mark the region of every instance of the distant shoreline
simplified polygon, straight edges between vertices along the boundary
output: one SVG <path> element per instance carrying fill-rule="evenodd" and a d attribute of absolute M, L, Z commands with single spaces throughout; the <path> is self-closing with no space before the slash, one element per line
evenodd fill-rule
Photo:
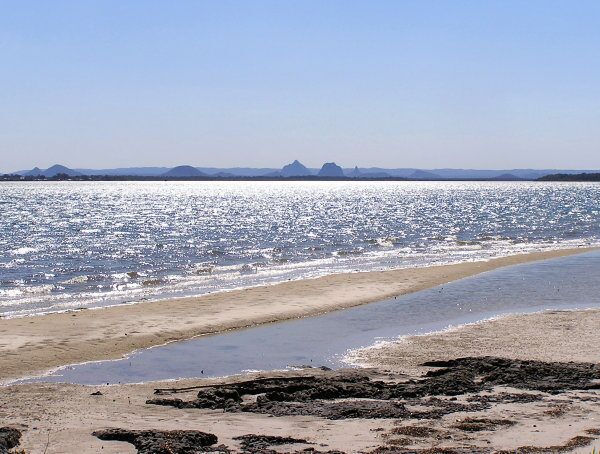
<path fill-rule="evenodd" d="M 552 174 L 541 177 L 537 179 L 537 181 L 548 182 L 600 182 L 600 173 L 591 173 L 569 174 L 564 174 L 560 173 L 558 174 Z"/>
<path fill-rule="evenodd" d="M 24 176 L 16 174 L 10 174 L 0 175 L 0 182 L 45 182 L 68 181 L 88 181 L 92 182 L 105 181 L 161 181 L 166 182 L 189 181 L 267 181 L 285 182 L 318 181 L 376 182 L 394 181 L 417 182 L 600 182 L 600 173 L 584 173 L 582 174 L 551 174 L 535 179 L 519 178 L 515 177 L 511 178 L 494 177 L 490 178 L 439 178 L 423 179 L 404 177 L 336 177 L 310 176 L 287 177 L 265 176 L 194 176 L 186 177 L 123 175 L 79 175 L 75 176 L 63 175 L 57 175 L 52 177 L 36 176 Z"/>
<path fill-rule="evenodd" d="M 356 181 L 396 181 L 419 182 L 428 182 L 445 181 L 449 182 L 488 181 L 495 182 L 499 181 L 514 182 L 522 182 L 539 181 L 539 180 L 519 178 L 450 178 L 428 179 L 419 179 L 400 177 L 369 178 L 365 177 L 321 177 L 317 176 L 289 177 L 247 176 L 236 176 L 220 177 L 216 176 L 186 177 L 142 176 L 120 176 L 108 175 L 104 176 L 94 175 L 44 177 L 26 177 L 18 175 L 0 175 L 0 182 L 43 182 L 66 181 L 162 181 L 166 182 L 173 181 L 285 181 L 347 181 L 351 182 Z"/>

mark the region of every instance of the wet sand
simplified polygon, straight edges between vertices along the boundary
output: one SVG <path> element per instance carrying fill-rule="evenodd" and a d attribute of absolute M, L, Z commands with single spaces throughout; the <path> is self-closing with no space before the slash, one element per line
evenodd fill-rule
<path fill-rule="evenodd" d="M 460 357 L 485 355 L 526 360 L 569 362 L 589 362 L 600 363 L 600 340 L 598 334 L 598 328 L 600 320 L 600 309 L 590 309 L 581 311 L 548 311 L 543 313 L 505 316 L 492 321 L 475 323 L 433 335 L 411 336 L 392 342 L 386 342 L 376 346 L 355 351 L 351 356 L 352 362 L 363 367 L 377 367 L 395 373 L 414 375 L 422 374 L 428 369 L 421 366 L 424 362 L 432 360 L 447 360 Z"/>
<path fill-rule="evenodd" d="M 118 358 L 134 350 L 232 329 L 314 315 L 377 301 L 421 290 L 505 266 L 565 256 L 592 250 L 583 247 L 518 255 L 485 261 L 377 272 L 339 274 L 313 279 L 287 282 L 274 285 L 214 294 L 193 298 L 185 298 L 31 317 L 0 320 L 0 380 L 16 378 L 45 371 L 62 365 L 88 361 Z"/>
<path fill-rule="evenodd" d="M 198 430 L 216 435 L 220 443 L 232 452 L 241 452 L 239 436 L 249 434 L 291 437 L 311 443 L 295 443 L 273 448 L 283 452 L 298 452 L 306 447 L 322 452 L 335 449 L 346 453 L 455 452 L 590 452 L 600 431 L 600 393 L 595 387 L 598 366 L 558 363 L 553 361 L 598 362 L 600 339 L 595 328 L 600 325 L 600 310 L 551 312 L 509 317 L 465 327 L 441 334 L 412 337 L 379 349 L 361 351 L 362 359 L 378 366 L 380 370 L 330 372 L 311 369 L 293 373 L 271 373 L 217 380 L 190 380 L 173 382 L 93 387 L 77 385 L 43 384 L 16 385 L 0 388 L 0 426 L 9 424 L 23 432 L 22 447 L 29 452 L 68 453 L 135 453 L 134 445 L 117 441 L 103 441 L 91 434 L 95 431 L 110 428 L 149 430 Z M 274 395 L 261 409 L 255 407 L 256 397 L 244 396 L 243 402 L 230 406 L 226 403 L 213 409 L 150 404 L 147 399 L 179 399 L 183 402 L 197 402 L 198 389 L 155 395 L 154 389 L 227 384 L 230 389 L 238 382 L 263 377 L 311 377 L 324 387 L 320 399 L 311 399 L 302 393 L 291 406 L 286 403 L 293 390 Z M 419 366 L 424 362 L 472 356 L 485 361 L 484 354 L 508 359 L 499 369 L 473 373 L 472 381 L 465 380 L 472 366 L 467 365 L 458 375 L 435 375 L 428 377 L 422 374 L 439 368 Z M 382 380 L 375 390 L 398 383 L 405 387 L 399 407 L 380 397 L 378 410 L 400 412 L 395 417 L 374 417 L 368 407 L 376 397 L 362 399 L 344 398 L 330 401 L 340 392 L 359 393 L 369 383 L 364 380 Z M 535 375 L 544 366 L 550 367 L 550 375 L 527 378 L 526 363 L 510 362 L 518 359 L 548 361 L 530 368 Z M 591 379 L 564 372 L 571 366 L 585 372 L 595 367 Z M 480 389 L 481 376 L 496 380 L 490 389 Z M 335 409 L 334 405 L 357 405 L 352 411 Z M 330 417 L 316 414 L 324 408 L 334 409 Z M 298 405 L 304 405 L 304 414 L 290 415 Z M 217 387 L 202 391 L 204 396 L 213 396 Z M 336 388 L 340 376 L 351 383 Z M 367 408 L 366 417 L 354 417 L 362 408 Z M 351 379 L 357 373 L 364 373 L 366 378 Z M 497 378 L 507 372 L 506 383 Z"/>

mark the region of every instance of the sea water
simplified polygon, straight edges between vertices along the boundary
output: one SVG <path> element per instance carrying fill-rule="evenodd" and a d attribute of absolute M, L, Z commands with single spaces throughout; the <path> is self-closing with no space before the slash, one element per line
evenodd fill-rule
<path fill-rule="evenodd" d="M 596 244 L 600 241 L 600 185 L 587 183 L 492 182 L 68 182 L 0 182 L 0 316 L 11 317 L 201 294 L 343 272 L 377 270 L 476 260 L 531 251 Z"/>

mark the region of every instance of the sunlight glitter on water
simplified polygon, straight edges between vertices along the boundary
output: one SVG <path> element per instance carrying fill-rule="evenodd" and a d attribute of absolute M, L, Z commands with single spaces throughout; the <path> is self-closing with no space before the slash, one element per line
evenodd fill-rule
<path fill-rule="evenodd" d="M 0 315 L 13 316 L 199 294 L 342 272 L 375 270 L 474 260 L 536 250 L 594 244 L 600 239 L 600 186 L 578 183 L 464 182 L 32 182 L 0 184 Z"/>

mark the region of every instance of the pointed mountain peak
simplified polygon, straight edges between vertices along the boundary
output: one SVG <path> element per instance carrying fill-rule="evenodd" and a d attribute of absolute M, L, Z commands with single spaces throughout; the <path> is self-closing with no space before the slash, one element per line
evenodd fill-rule
<path fill-rule="evenodd" d="M 284 177 L 289 177 L 302 176 L 311 175 L 310 170 L 297 160 L 295 160 L 290 164 L 288 164 L 283 167 L 280 174 Z"/>

